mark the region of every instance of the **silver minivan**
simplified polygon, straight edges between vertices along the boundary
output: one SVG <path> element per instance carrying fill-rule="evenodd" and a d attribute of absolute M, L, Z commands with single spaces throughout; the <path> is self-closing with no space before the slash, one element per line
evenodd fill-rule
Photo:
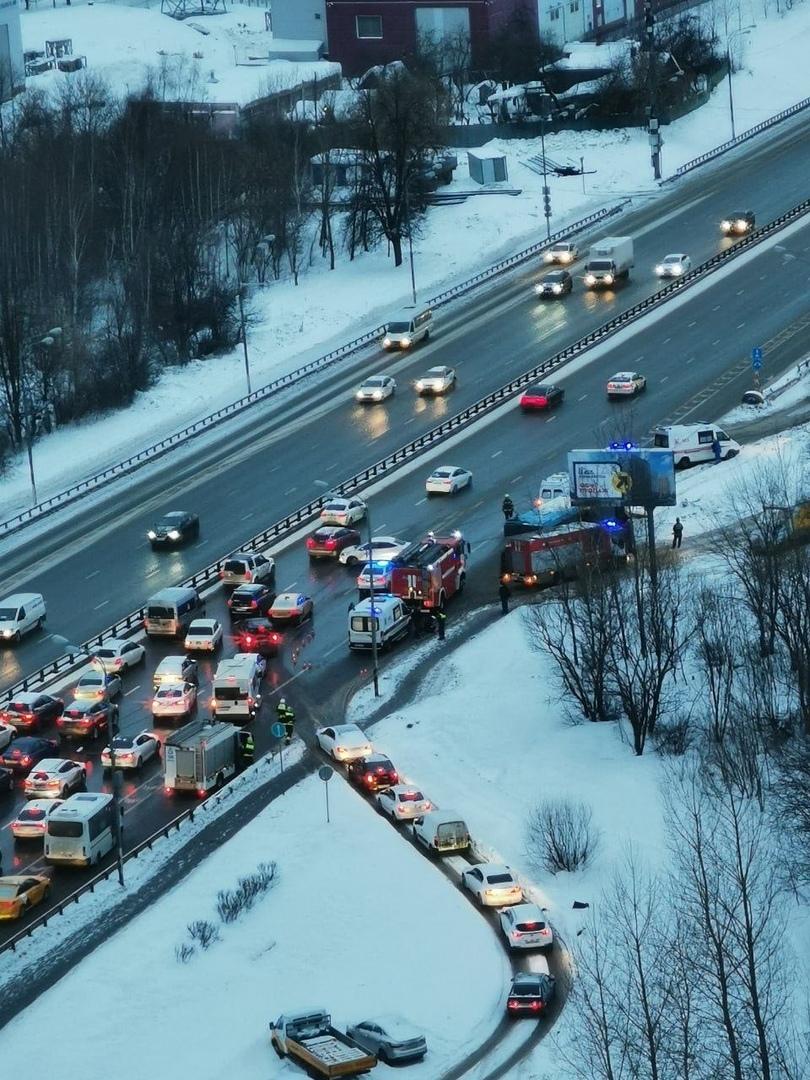
<path fill-rule="evenodd" d="M 169 587 L 152 596 L 147 602 L 144 623 L 145 632 L 150 638 L 158 636 L 179 637 L 184 636 L 190 624 L 205 606 L 196 590 L 190 587 Z"/>
<path fill-rule="evenodd" d="M 46 620 L 46 608 L 43 595 L 34 593 L 19 593 L 0 600 L 0 642 L 19 642 L 23 634 L 40 628 Z"/>
<path fill-rule="evenodd" d="M 428 308 L 424 309 L 412 308 L 404 311 L 386 325 L 384 337 L 382 343 L 384 349 L 406 349 L 422 340 L 428 340 L 432 327 L 432 311 Z"/>

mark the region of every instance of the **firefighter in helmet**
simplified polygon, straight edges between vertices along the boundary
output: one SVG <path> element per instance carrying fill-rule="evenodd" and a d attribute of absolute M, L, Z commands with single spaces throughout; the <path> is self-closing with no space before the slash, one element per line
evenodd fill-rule
<path fill-rule="evenodd" d="M 511 496 L 507 493 L 503 499 L 502 508 L 505 520 L 510 520 L 514 515 L 514 504 Z"/>

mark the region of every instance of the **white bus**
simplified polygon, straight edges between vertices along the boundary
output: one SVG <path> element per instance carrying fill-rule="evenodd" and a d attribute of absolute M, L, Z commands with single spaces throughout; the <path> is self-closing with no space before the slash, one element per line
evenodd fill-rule
<path fill-rule="evenodd" d="M 96 863 L 115 846 L 114 806 L 111 794 L 83 792 L 70 797 L 52 813 L 48 821 L 44 844 L 44 853 L 46 861 L 53 864 L 78 865 L 88 866 Z"/>

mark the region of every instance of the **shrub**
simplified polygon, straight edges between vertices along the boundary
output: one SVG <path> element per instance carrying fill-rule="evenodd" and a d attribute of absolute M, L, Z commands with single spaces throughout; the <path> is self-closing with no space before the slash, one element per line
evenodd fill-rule
<path fill-rule="evenodd" d="M 196 920 L 188 925 L 188 931 L 191 938 L 198 943 L 203 950 L 206 950 L 220 938 L 219 931 L 215 924 L 206 920 Z"/>
<path fill-rule="evenodd" d="M 194 946 L 187 943 L 184 943 L 175 947 L 175 955 L 178 962 L 183 963 L 188 963 L 196 951 Z"/>
<path fill-rule="evenodd" d="M 256 899 L 269 890 L 275 880 L 276 872 L 276 863 L 260 863 L 255 872 L 239 879 L 237 889 L 222 890 L 218 893 L 217 902 L 217 910 L 222 923 L 230 923 L 235 921 L 243 910 L 249 910 Z"/>
<path fill-rule="evenodd" d="M 592 810 L 584 803 L 562 798 L 542 800 L 531 813 L 527 825 L 527 843 L 529 856 L 550 872 L 573 871 L 585 866 L 594 854 L 598 844 L 598 834 L 592 827 Z"/>
<path fill-rule="evenodd" d="M 673 756 L 683 756 L 693 744 L 693 727 L 687 716 L 668 721 L 659 721 L 651 735 L 653 745 L 659 754 Z"/>

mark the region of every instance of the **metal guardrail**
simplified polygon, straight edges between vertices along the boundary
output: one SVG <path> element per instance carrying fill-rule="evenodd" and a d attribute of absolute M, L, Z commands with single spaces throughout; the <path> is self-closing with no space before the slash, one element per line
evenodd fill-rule
<path fill-rule="evenodd" d="M 157 459 L 179 444 L 210 430 L 227 420 L 313 374 L 321 372 L 382 336 L 385 326 L 378 326 L 334 350 L 282 376 L 118 463 L 72 485 L 61 492 L 0 523 L 0 537 L 6 536 L 76 501 L 110 481 L 130 474 L 146 464 Z M 575 235 L 594 224 L 621 213 L 631 199 L 625 199 L 611 207 L 601 209 L 579 220 L 552 236 L 496 263 L 470 278 L 426 301 L 426 306 L 437 307 L 456 299 L 484 282 L 533 257 L 554 242 Z"/>
<path fill-rule="evenodd" d="M 676 179 L 715 158 L 742 144 L 763 131 L 778 124 L 802 111 L 810 106 L 810 98 L 806 98 L 743 132 L 735 138 L 727 141 L 680 166 L 668 180 Z"/>
<path fill-rule="evenodd" d="M 178 830 L 185 821 L 194 819 L 195 814 L 203 810 L 209 810 L 236 793 L 237 789 L 243 785 L 251 771 L 249 769 L 235 777 L 219 791 L 202 802 L 196 802 L 144 840 L 134 846 L 123 857 L 124 863 L 136 858 L 145 850 L 150 850 L 157 841 L 167 838 L 173 830 Z M 53 919 L 64 914 L 65 910 L 77 902 L 88 893 L 93 893 L 96 887 L 117 873 L 117 862 L 113 861 L 111 865 L 56 904 L 0 945 L 0 953 L 7 950 L 16 951 L 16 946 Z M 272 763 L 274 755 L 266 754 L 253 767 L 254 772 Z"/>
<path fill-rule="evenodd" d="M 330 491 L 343 495 L 351 493 L 390 472 L 469 425 L 542 376 L 547 376 L 572 359 L 615 334 L 681 292 L 687 287 L 701 280 L 810 211 L 810 198 L 736 242 L 734 246 L 717 254 L 682 277 L 673 280 L 657 292 L 616 316 L 582 338 L 425 433 L 344 481 L 333 486 Z M 178 584 L 199 589 L 205 588 L 218 580 L 225 561 L 236 551 L 265 547 L 280 540 L 314 518 L 331 494 L 323 494 L 247 540 L 205 568 Z M 46 681 L 77 666 L 76 654 L 64 654 L 0 693 L 0 700 L 11 699 L 16 693 L 41 688 Z M 110 637 L 129 636 L 142 626 L 146 608 L 141 607 L 80 645 L 83 654 L 90 653 Z"/>

